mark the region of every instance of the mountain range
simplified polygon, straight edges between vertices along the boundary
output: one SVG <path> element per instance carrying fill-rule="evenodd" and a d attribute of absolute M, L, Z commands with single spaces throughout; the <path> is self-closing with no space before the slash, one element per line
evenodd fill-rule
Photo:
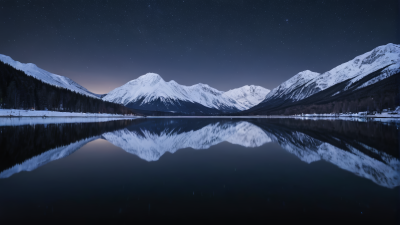
<path fill-rule="evenodd" d="M 106 95 L 103 99 L 108 101 L 125 105 L 129 108 L 153 111 L 158 111 L 183 113 L 190 114 L 196 112 L 202 114 L 217 114 L 223 112 L 237 112 L 248 109 L 262 101 L 269 92 L 269 90 L 258 86 L 246 86 L 225 92 L 220 91 L 205 84 L 198 84 L 191 86 L 187 86 L 181 85 L 174 81 L 165 82 L 158 74 L 152 73 L 148 73 L 134 80 L 130 81 L 124 85 L 113 90 Z"/>
<path fill-rule="evenodd" d="M 399 79 L 400 67 L 400 45 L 390 44 L 378 47 L 330 70 L 321 74 L 307 70 L 299 73 L 272 90 L 260 104 L 244 112 L 246 114 L 287 114 L 306 113 L 357 112 L 371 110 L 375 110 L 379 111 L 383 108 L 393 107 L 400 105 L 399 93 L 400 77 Z"/>
<path fill-rule="evenodd" d="M 222 113 L 237 112 L 251 108 L 261 102 L 270 91 L 260 86 L 248 85 L 235 89 L 226 92 L 220 91 L 205 84 L 198 84 L 190 86 L 181 85 L 174 81 L 165 82 L 158 74 L 152 73 L 148 73 L 137 78 L 113 90 L 107 94 L 96 94 L 89 91 L 85 88 L 67 77 L 51 73 L 42 69 L 31 63 L 22 63 L 14 60 L 8 56 L 0 54 L 0 61 L 8 64 L 18 70 L 23 71 L 26 75 L 31 76 L 46 83 L 57 87 L 61 87 L 80 94 L 110 102 L 121 104 L 129 108 L 145 112 L 157 111 L 160 112 L 168 112 L 173 114 L 196 115 L 214 115 Z"/>
<path fill-rule="evenodd" d="M 390 43 L 374 49 L 336 67 L 324 73 L 318 73 L 307 70 L 300 72 L 271 91 L 260 86 L 248 85 L 224 92 L 201 83 L 190 86 L 181 85 L 174 81 L 164 81 L 160 75 L 153 73 L 148 73 L 128 82 L 106 94 L 102 95 L 93 93 L 69 78 L 51 73 L 39 68 L 35 65 L 30 63 L 25 64 L 15 61 L 8 56 L 0 55 L 0 60 L 25 73 L 46 83 L 63 88 L 98 99 L 123 105 L 146 114 L 171 115 L 219 115 L 223 114 L 240 115 L 288 114 L 309 113 L 334 113 L 368 111 L 379 111 L 385 108 L 394 108 L 400 104 L 400 46 Z"/>

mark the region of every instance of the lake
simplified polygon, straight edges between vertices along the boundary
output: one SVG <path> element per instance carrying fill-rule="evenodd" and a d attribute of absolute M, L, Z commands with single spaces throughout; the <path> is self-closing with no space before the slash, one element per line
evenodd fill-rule
<path fill-rule="evenodd" d="M 345 120 L 323 119 L 259 119 L 153 118 L 129 120 L 86 119 L 32 119 L 0 119 L 0 219 L 7 221 L 21 220 L 28 221 L 52 219 L 103 218 L 114 221 L 134 220 L 140 218 L 181 217 L 204 218 L 208 217 L 229 218 L 266 218 L 275 217 L 328 218 L 339 221 L 376 219 L 387 224 L 399 223 L 400 149 L 400 121 L 391 119 L 349 119 Z"/>

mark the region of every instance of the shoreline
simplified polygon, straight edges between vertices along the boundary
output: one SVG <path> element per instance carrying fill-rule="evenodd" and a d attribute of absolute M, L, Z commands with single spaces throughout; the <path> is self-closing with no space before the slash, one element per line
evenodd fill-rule
<path fill-rule="evenodd" d="M 242 116 L 200 116 L 147 116 L 129 115 L 111 114 L 93 113 L 71 112 L 47 111 L 20 110 L 7 109 L 0 109 L 0 118 L 120 118 L 133 119 L 144 118 L 229 118 L 227 119 L 236 118 L 296 118 L 301 119 L 330 118 L 334 119 L 347 118 L 345 119 L 352 118 L 358 119 L 369 118 L 387 118 L 400 119 L 400 114 L 394 114 L 384 113 L 372 115 L 364 115 L 355 113 L 353 114 L 343 114 L 338 116 L 331 114 L 308 114 L 300 116 L 301 115 L 264 115 Z"/>
<path fill-rule="evenodd" d="M 55 117 L 55 118 L 59 117 L 70 118 L 137 118 L 140 116 L 134 115 L 128 115 L 101 113 L 93 113 L 71 112 L 50 111 L 38 110 L 29 110 L 7 109 L 0 109 L 0 118 L 17 118 L 28 117 L 41 118 L 39 117 L 46 118 Z"/>
<path fill-rule="evenodd" d="M 400 115 L 390 116 L 377 116 L 373 115 L 363 116 L 281 116 L 275 115 L 277 116 L 152 116 L 142 117 L 145 118 L 272 118 L 270 119 L 277 118 L 304 118 L 302 119 L 311 118 L 332 118 L 336 119 L 345 118 L 396 118 L 400 119 Z"/>
<path fill-rule="evenodd" d="M 0 115 L 0 118 L 144 118 L 141 116 L 28 116 L 6 116 Z"/>
<path fill-rule="evenodd" d="M 0 115 L 0 119 L 3 118 L 8 118 L 6 119 L 13 118 L 53 118 L 124 118 L 128 119 L 151 118 L 229 118 L 227 119 L 234 118 L 272 118 L 270 119 L 279 118 L 293 118 L 297 119 L 318 118 L 330 118 L 334 119 L 347 118 L 353 118 L 357 119 L 368 118 L 389 118 L 400 119 L 400 115 L 388 116 L 377 116 L 373 115 L 363 116 L 145 116 L 147 117 L 139 116 L 128 116 L 106 115 L 102 116 L 92 115 L 85 116 L 79 115 L 60 115 L 52 116 L 42 115 L 44 116 L 36 115 Z"/>

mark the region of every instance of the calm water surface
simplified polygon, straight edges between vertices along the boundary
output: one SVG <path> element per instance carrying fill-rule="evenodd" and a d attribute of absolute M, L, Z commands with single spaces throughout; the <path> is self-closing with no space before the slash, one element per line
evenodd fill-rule
<path fill-rule="evenodd" d="M 387 224 L 397 224 L 399 220 L 399 192 L 400 188 L 399 133 L 400 122 L 395 120 L 380 121 L 370 120 L 353 121 L 336 120 L 262 119 L 145 119 L 136 120 L 96 121 L 48 119 L 0 119 L 0 219 L 5 221 L 22 220 L 74 218 L 105 218 L 117 220 L 165 216 L 182 217 L 191 216 L 195 218 L 208 216 L 253 218 L 275 216 L 300 216 L 304 218 L 333 218 L 344 221 L 370 219 L 378 219 Z"/>

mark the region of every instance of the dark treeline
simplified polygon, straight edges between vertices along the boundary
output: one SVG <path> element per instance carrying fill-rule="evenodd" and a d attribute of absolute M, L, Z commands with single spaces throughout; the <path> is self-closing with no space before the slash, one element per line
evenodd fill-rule
<path fill-rule="evenodd" d="M 0 172 L 26 160 L 54 148 L 68 145 L 86 138 L 89 138 L 101 135 L 106 132 L 111 132 L 120 129 L 122 129 L 132 124 L 138 123 L 141 120 L 120 120 L 115 121 L 92 123 L 78 123 L 35 125 L 9 126 L 0 127 Z"/>
<path fill-rule="evenodd" d="M 129 114 L 133 112 L 124 106 L 117 104 L 108 102 L 83 95 L 64 88 L 53 86 L 43 82 L 33 77 L 29 76 L 22 71 L 16 69 L 11 66 L 0 61 L 0 104 L 1 108 L 16 109 L 27 109 L 46 110 L 71 112 L 100 113 Z"/>

